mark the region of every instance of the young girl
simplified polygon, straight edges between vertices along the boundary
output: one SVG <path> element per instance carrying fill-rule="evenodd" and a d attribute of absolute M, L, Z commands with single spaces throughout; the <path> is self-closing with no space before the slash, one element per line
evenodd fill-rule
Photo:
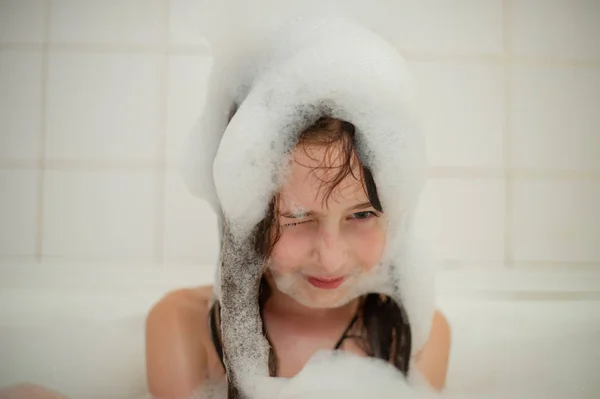
<path fill-rule="evenodd" d="M 271 375 L 291 377 L 297 374 L 318 349 L 338 349 L 362 356 L 375 356 L 390 362 L 406 375 L 408 368 L 408 359 L 411 349 L 411 334 L 409 322 L 399 306 L 384 296 L 373 293 L 352 299 L 352 289 L 380 260 L 386 240 L 386 228 L 383 218 L 384 214 L 371 173 L 360 161 L 355 147 L 355 129 L 351 123 L 328 117 L 323 117 L 302 133 L 293 154 L 288 177 L 272 201 L 266 217 L 259 225 L 254 238 L 256 252 L 266 259 L 259 300 L 265 333 L 273 349 L 270 367 Z M 146 329 L 148 386 L 150 393 L 158 398 L 172 399 L 189 397 L 201 387 L 215 387 L 215 382 L 224 381 L 225 373 L 220 333 L 219 301 L 210 306 L 212 286 L 172 291 L 156 304 L 148 316 Z M 436 311 L 427 343 L 417 355 L 416 365 L 433 387 L 442 389 L 445 381 L 449 355 L 450 335 L 448 323 L 440 312 Z"/>

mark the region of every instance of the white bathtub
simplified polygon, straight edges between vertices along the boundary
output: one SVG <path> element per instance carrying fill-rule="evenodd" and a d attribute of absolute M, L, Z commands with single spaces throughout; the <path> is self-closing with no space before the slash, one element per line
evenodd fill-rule
<path fill-rule="evenodd" d="M 48 386 L 75 399 L 138 398 L 145 394 L 144 319 L 146 312 L 163 293 L 172 288 L 211 282 L 212 272 L 197 268 L 178 268 L 176 272 L 165 267 L 144 268 L 94 267 L 73 269 L 73 265 L 36 265 L 37 270 L 20 267 L 0 268 L 0 387 L 26 381 Z M 439 305 L 452 325 L 453 341 L 447 391 L 451 397 L 477 397 L 546 398 L 549 393 L 555 398 L 600 398 L 600 298 L 597 294 L 600 280 L 597 273 L 585 275 L 558 274 L 541 279 L 526 275 L 466 273 L 444 273 L 438 283 Z"/>

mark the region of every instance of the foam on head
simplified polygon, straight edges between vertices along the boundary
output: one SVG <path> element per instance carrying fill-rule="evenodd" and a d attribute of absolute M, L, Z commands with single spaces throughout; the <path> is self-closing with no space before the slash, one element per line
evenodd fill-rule
<path fill-rule="evenodd" d="M 414 177 L 422 166 L 423 147 L 414 141 L 420 139 L 415 122 L 410 112 L 410 81 L 404 61 L 386 42 L 363 27 L 346 19 L 333 17 L 307 25 L 308 21 L 296 21 L 275 35 L 269 54 L 245 97 L 236 100 L 240 105 L 220 143 L 220 148 L 228 148 L 216 154 L 213 173 L 219 199 L 237 237 L 246 237 L 264 215 L 269 201 L 282 182 L 281 176 L 288 166 L 289 156 L 296 143 L 298 134 L 324 114 L 351 122 L 356 126 L 358 151 L 362 162 L 371 168 L 388 216 L 395 220 L 408 210 L 400 207 L 413 203 L 422 176 Z M 401 148 L 403 140 L 407 142 L 401 157 L 395 157 L 388 148 Z M 244 193 L 244 201 L 239 200 L 239 192 Z"/>
<path fill-rule="evenodd" d="M 221 302 L 222 337 L 228 376 L 249 397 L 265 397 L 264 389 L 277 390 L 275 380 L 268 377 L 269 344 L 263 335 L 258 303 L 259 284 L 265 262 L 254 252 L 253 237 L 257 225 L 265 216 L 272 198 L 284 181 L 300 133 L 324 115 L 350 122 L 355 126 L 357 149 L 361 162 L 371 170 L 388 224 L 386 248 L 380 264 L 354 288 L 354 296 L 377 292 L 389 295 L 406 309 L 411 325 L 413 348 L 420 348 L 427 338 L 433 310 L 433 293 L 430 289 L 425 264 L 416 264 L 408 222 L 423 183 L 424 161 L 424 141 L 413 114 L 411 81 L 405 61 L 389 43 L 354 20 L 337 16 L 293 18 L 281 29 L 262 36 L 264 40 L 237 53 L 230 48 L 216 50 L 205 112 L 189 147 L 186 179 L 192 191 L 208 200 L 221 217 L 222 235 L 221 268 L 218 273 L 220 284 L 215 292 Z M 232 108 L 238 109 L 229 121 Z"/>

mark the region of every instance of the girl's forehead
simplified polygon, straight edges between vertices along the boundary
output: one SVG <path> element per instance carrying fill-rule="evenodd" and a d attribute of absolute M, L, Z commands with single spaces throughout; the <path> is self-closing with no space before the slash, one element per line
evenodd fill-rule
<path fill-rule="evenodd" d="M 363 188 L 362 183 L 351 175 L 346 176 L 331 192 L 331 182 L 314 176 L 309 170 L 306 175 L 302 176 L 297 175 L 286 182 L 281 189 L 279 193 L 279 197 L 280 209 L 285 207 L 288 211 L 299 210 L 297 211 L 321 210 L 325 208 L 334 209 L 339 206 L 353 205 L 357 203 L 362 203 L 368 200 Z"/>
<path fill-rule="evenodd" d="M 288 184 L 321 185 L 336 178 L 340 171 L 349 167 L 346 163 L 345 155 L 341 151 L 338 145 L 327 146 L 310 145 L 306 146 L 302 145 L 297 147 L 290 158 L 288 169 L 288 174 L 286 180 Z M 358 164 L 355 162 L 351 162 L 352 171 L 339 186 L 353 186 L 361 183 L 353 176 L 359 176 Z"/>
<path fill-rule="evenodd" d="M 354 176 L 359 176 L 358 170 L 345 176 L 342 181 L 338 182 L 325 203 L 324 198 L 331 190 L 331 186 L 344 162 L 340 155 L 340 151 L 336 146 L 327 148 L 323 146 L 298 146 L 291 157 L 287 176 L 280 190 L 280 207 L 299 209 L 316 210 L 325 207 L 333 208 L 338 205 L 345 205 L 356 202 L 364 202 L 367 198 L 363 188 L 362 182 Z"/>

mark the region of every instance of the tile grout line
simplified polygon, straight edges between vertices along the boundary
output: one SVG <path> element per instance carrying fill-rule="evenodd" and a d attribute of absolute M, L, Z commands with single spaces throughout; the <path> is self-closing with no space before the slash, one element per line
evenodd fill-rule
<path fill-rule="evenodd" d="M 42 46 L 41 79 L 41 87 L 40 98 L 41 102 L 40 119 L 40 127 L 37 160 L 37 221 L 35 243 L 35 257 L 38 264 L 42 263 L 44 251 L 44 199 L 45 177 L 45 161 L 46 145 L 47 123 L 47 99 L 48 77 L 49 64 L 48 60 L 49 56 L 49 41 L 52 0 L 48 0 L 44 2 L 44 41 Z"/>
<path fill-rule="evenodd" d="M 503 0 L 502 4 L 503 24 L 503 51 L 504 55 L 503 72 L 503 103 L 504 113 L 503 136 L 503 160 L 506 173 L 504 188 L 504 236 L 504 261 L 508 268 L 514 261 L 514 248 L 512 240 L 513 236 L 514 197 L 513 193 L 514 189 L 514 175 L 510 172 L 512 169 L 512 132 L 513 128 L 512 111 L 512 91 L 513 87 L 512 76 L 512 20 L 511 18 L 512 6 L 511 0 Z"/>
<path fill-rule="evenodd" d="M 429 177 L 436 179 L 471 179 L 492 180 L 508 178 L 515 180 L 543 180 L 565 181 L 600 180 L 600 170 L 593 170 L 585 171 L 554 169 L 532 168 L 500 168 L 473 166 L 430 166 L 427 171 Z M 144 172 L 157 170 L 165 166 L 166 172 L 173 171 L 178 171 L 178 164 L 167 161 L 137 161 L 109 160 L 91 161 L 72 159 L 61 160 L 44 158 L 44 171 L 77 171 L 81 172 L 94 171 L 108 171 L 131 172 L 140 171 Z M 40 168 L 38 160 L 0 160 L 0 170 L 36 170 Z"/>
<path fill-rule="evenodd" d="M 400 48 L 399 50 L 408 61 L 417 62 L 455 62 L 504 65 L 508 58 L 513 65 L 524 65 L 534 67 L 546 67 L 550 66 L 572 68 L 600 69 L 600 59 L 571 58 L 554 56 L 515 54 L 507 55 L 491 53 L 471 52 L 454 53 L 441 50 L 419 50 Z M 138 44 L 114 44 L 94 43 L 54 42 L 47 44 L 49 52 L 105 53 L 124 54 L 128 53 L 132 54 L 147 53 L 161 54 L 165 52 L 174 55 L 198 55 L 211 56 L 210 47 L 199 45 L 187 45 L 167 44 L 163 46 L 158 46 Z M 0 49 L 8 49 L 16 51 L 30 51 L 41 50 L 46 46 L 43 44 L 24 42 L 15 42 L 11 43 L 0 43 Z"/>
<path fill-rule="evenodd" d="M 161 47 L 159 66 L 158 104 L 158 140 L 159 162 L 157 166 L 157 184 L 155 217 L 154 258 L 157 265 L 164 266 L 165 262 L 165 248 L 166 228 L 165 226 L 166 210 L 167 146 L 168 92 L 169 76 L 169 53 L 168 49 L 170 29 L 170 5 L 168 0 L 161 1 L 162 9 L 162 31 L 160 47 Z"/>
<path fill-rule="evenodd" d="M 513 271 L 517 270 L 525 272 L 530 271 L 538 271 L 542 270 L 551 272 L 563 270 L 576 271 L 587 271 L 600 272 L 600 262 L 590 261 L 558 261 L 548 260 L 526 261 L 502 262 L 504 261 L 478 261 L 462 259 L 440 258 L 437 261 L 443 271 L 461 271 L 459 270 L 487 273 L 503 270 L 508 267 Z"/>

